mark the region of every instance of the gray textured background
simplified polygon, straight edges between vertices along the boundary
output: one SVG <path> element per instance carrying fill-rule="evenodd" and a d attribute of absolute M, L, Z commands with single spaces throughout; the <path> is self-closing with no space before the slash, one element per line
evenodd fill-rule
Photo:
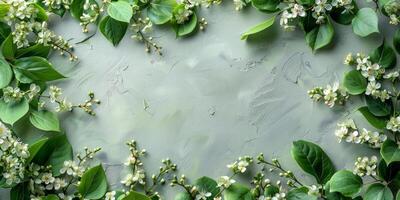
<path fill-rule="evenodd" d="M 96 109 L 97 117 L 90 117 L 80 111 L 64 116 L 63 125 L 75 150 L 80 150 L 85 146 L 92 147 L 101 146 L 104 152 L 99 156 L 102 161 L 111 164 L 123 163 L 128 154 L 128 150 L 124 144 L 126 140 L 135 139 L 139 141 L 140 146 L 147 149 L 150 155 L 144 160 L 148 171 L 156 171 L 162 158 L 168 157 L 178 164 L 180 170 L 190 178 L 206 175 L 214 178 L 229 173 L 225 166 L 237 157 L 243 155 L 256 155 L 263 151 L 267 157 L 278 156 L 287 167 L 297 171 L 298 168 L 290 158 L 289 151 L 293 140 L 306 139 L 320 144 L 332 158 L 337 166 L 352 168 L 354 159 L 359 155 L 364 155 L 368 148 L 356 145 L 338 144 L 334 134 L 336 123 L 347 115 L 360 116 L 354 110 L 360 100 L 354 99 L 344 108 L 330 109 L 321 104 L 315 104 L 310 101 L 306 92 L 313 86 L 324 85 L 341 79 L 346 68 L 342 63 L 343 57 L 349 52 L 368 52 L 379 45 L 382 39 L 377 35 L 365 38 L 356 37 L 349 26 L 335 24 L 336 32 L 334 43 L 331 47 L 313 54 L 306 44 L 302 32 L 285 33 L 277 24 L 269 30 L 246 42 L 240 40 L 240 34 L 251 26 L 260 22 L 268 16 L 252 9 L 237 13 L 229 2 L 220 6 L 209 9 L 202 10 L 202 15 L 209 21 L 209 26 L 205 32 L 186 39 L 176 39 L 172 30 L 168 27 L 155 28 L 154 37 L 164 48 L 164 57 L 153 54 L 146 54 L 142 45 L 126 36 L 116 49 L 99 33 L 87 42 L 76 46 L 76 53 L 80 59 L 79 64 L 75 65 L 55 54 L 52 60 L 59 70 L 71 77 L 56 84 L 65 88 L 65 94 L 75 102 L 85 99 L 88 91 L 94 91 L 103 104 Z M 86 37 L 81 31 L 78 22 L 68 18 L 59 23 L 53 23 L 55 31 L 76 43 Z M 120 179 L 124 174 L 120 166 L 108 167 L 109 181 L 113 188 L 117 187 Z M 381 22 L 381 32 L 389 36 L 393 30 L 386 22 Z M 171 199 L 171 193 L 177 192 L 175 188 L 165 192 L 167 199 Z M 147 101 L 150 106 L 148 110 L 144 110 L 143 101 Z M 29 141 L 38 135 L 25 134 Z M 6 192 L 2 191 L 3 198 L 8 198 Z"/>

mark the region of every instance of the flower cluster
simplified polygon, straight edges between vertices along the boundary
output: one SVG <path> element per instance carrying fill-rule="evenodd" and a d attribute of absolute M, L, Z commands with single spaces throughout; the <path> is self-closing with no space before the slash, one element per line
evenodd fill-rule
<path fill-rule="evenodd" d="M 145 45 L 145 51 L 148 52 L 152 51 L 153 48 L 159 55 L 162 55 L 162 47 L 160 46 L 155 42 L 154 43 L 153 37 L 149 36 L 147 36 L 152 30 L 153 25 L 149 18 L 141 19 L 143 18 L 136 18 L 138 19 L 133 19 L 133 21 L 131 25 L 131 27 L 133 34 L 131 38 L 144 43 Z"/>
<path fill-rule="evenodd" d="M 46 13 L 39 13 L 41 12 L 36 4 L 36 1 L 32 0 L 7 0 L 6 3 L 10 6 L 4 19 L 13 29 L 12 36 L 13 42 L 18 48 L 22 48 L 30 46 L 30 41 L 31 35 L 35 35 L 35 42 L 47 46 L 51 46 L 52 48 L 61 52 L 61 54 L 68 53 L 71 61 L 78 59 L 72 52 L 72 46 L 65 40 L 61 36 L 57 36 L 54 32 L 49 30 L 46 22 L 39 19 L 39 15 L 46 15 Z M 47 0 L 43 2 L 47 7 L 57 8 L 63 6 L 68 7 L 70 2 L 67 0 Z"/>
<path fill-rule="evenodd" d="M 51 9 L 49 10 L 56 10 L 63 9 L 67 10 L 69 9 L 72 2 L 72 0 L 43 0 L 43 4 L 49 8 Z"/>
<path fill-rule="evenodd" d="M 136 141 L 133 140 L 127 143 L 127 144 L 130 150 L 130 155 L 125 163 L 125 165 L 130 167 L 132 170 L 132 172 L 127 174 L 125 178 L 120 182 L 127 187 L 130 187 L 132 190 L 136 185 L 138 183 L 144 186 L 146 183 L 146 176 L 143 169 L 142 168 L 143 164 L 141 160 L 141 157 L 145 155 L 146 151 L 145 149 L 139 150 L 137 146 Z"/>
<path fill-rule="evenodd" d="M 294 30 L 296 26 L 294 25 L 297 23 L 297 19 L 303 17 L 305 17 L 307 13 L 306 13 L 305 9 L 302 5 L 295 3 L 290 3 L 288 6 L 282 13 L 280 21 L 280 25 L 286 30 L 288 31 L 292 31 Z"/>
<path fill-rule="evenodd" d="M 398 117 L 391 117 L 386 126 L 386 129 L 390 130 L 394 132 L 400 132 L 400 116 L 396 116 Z"/>
<path fill-rule="evenodd" d="M 253 162 L 253 158 L 249 156 L 243 156 L 245 157 L 240 157 L 234 162 L 226 166 L 230 169 L 231 169 L 234 174 L 241 173 L 245 173 L 247 169 L 248 166 Z"/>
<path fill-rule="evenodd" d="M 324 100 L 325 104 L 332 108 L 335 104 L 339 104 L 341 105 L 345 103 L 349 96 L 345 90 L 339 87 L 339 83 L 335 82 L 332 86 L 328 84 L 325 88 L 320 87 L 316 87 L 308 91 L 308 94 L 311 99 L 316 102 L 320 100 Z"/>
<path fill-rule="evenodd" d="M 377 132 L 368 131 L 368 130 L 364 128 L 360 131 L 357 128 L 353 120 L 349 119 L 345 121 L 337 124 L 338 128 L 335 132 L 336 137 L 338 138 L 340 143 L 343 139 L 344 140 L 349 143 L 362 144 L 368 144 L 370 147 L 375 148 L 379 148 L 382 146 L 383 142 L 387 140 L 387 136 L 385 134 Z"/>
<path fill-rule="evenodd" d="M 385 69 L 376 63 L 372 63 L 369 56 L 359 53 L 358 52 L 355 56 L 348 54 L 345 59 L 344 64 L 352 66 L 355 66 L 356 69 L 361 72 L 362 76 L 364 76 L 368 81 L 368 83 L 365 94 L 381 100 L 383 102 L 391 97 L 391 92 L 381 88 L 382 86 L 380 82 L 377 82 L 383 78 L 386 79 L 395 80 L 399 76 L 397 72 L 392 72 L 385 75 Z"/>
<path fill-rule="evenodd" d="M 26 161 L 29 156 L 28 145 L 21 142 L 12 134 L 11 130 L 6 127 L 1 121 L 0 124 L 0 165 L 2 168 L 2 172 L 1 172 L 6 184 L 9 185 L 17 184 L 24 180 L 25 176 L 25 165 Z"/>
<path fill-rule="evenodd" d="M 368 176 L 376 176 L 377 172 L 376 171 L 378 159 L 376 156 L 372 156 L 371 158 L 365 157 L 358 157 L 355 163 L 355 167 L 353 171 L 353 173 L 361 177 Z"/>
<path fill-rule="evenodd" d="M 396 0 L 390 0 L 385 4 L 383 8 L 385 12 L 386 12 L 389 17 L 390 21 L 388 22 L 393 25 L 398 25 L 400 21 L 400 2 L 399 2 Z"/>
<path fill-rule="evenodd" d="M 10 86 L 8 86 L 2 89 L 3 91 L 3 98 L 4 102 L 8 103 L 12 102 L 16 103 L 22 100 L 22 98 L 26 97 L 29 100 L 31 100 L 38 95 L 40 91 L 40 87 L 39 86 L 35 84 L 31 84 L 29 90 L 25 91 L 21 91 L 21 89 L 17 87 L 14 88 Z"/>

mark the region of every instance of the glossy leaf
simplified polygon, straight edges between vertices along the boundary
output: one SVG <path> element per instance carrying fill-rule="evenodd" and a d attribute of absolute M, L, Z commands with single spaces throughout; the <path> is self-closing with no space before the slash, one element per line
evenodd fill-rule
<path fill-rule="evenodd" d="M 391 101 L 387 101 L 383 102 L 379 99 L 375 99 L 375 98 L 368 95 L 369 96 L 365 96 L 367 106 L 370 112 L 374 115 L 380 117 L 387 116 L 391 114 L 392 109 L 392 105 Z"/>
<path fill-rule="evenodd" d="M 389 164 L 396 161 L 400 161 L 400 150 L 399 146 L 395 141 L 388 139 L 382 144 L 382 146 L 380 150 L 380 154 L 387 164 Z"/>
<path fill-rule="evenodd" d="M 26 48 L 18 49 L 16 51 L 15 57 L 17 58 L 26 57 L 37 56 L 45 58 L 47 58 L 51 49 L 51 47 L 49 46 L 45 46 L 41 44 L 36 44 Z"/>
<path fill-rule="evenodd" d="M 30 113 L 29 119 L 32 124 L 33 125 L 37 128 L 41 130 L 48 131 L 54 131 L 59 132 L 60 130 L 60 123 L 58 119 L 58 117 L 55 113 L 45 110 L 40 111 L 32 110 Z"/>
<path fill-rule="evenodd" d="M 0 44 L 4 42 L 2 41 L 6 41 L 4 40 L 10 35 L 11 31 L 11 27 L 7 24 L 3 22 L 0 22 Z"/>
<path fill-rule="evenodd" d="M 338 192 L 347 197 L 351 197 L 359 193 L 363 185 L 363 183 L 362 179 L 358 176 L 353 174 L 353 172 L 345 170 L 340 170 L 342 171 L 339 171 L 334 174 L 329 182 L 330 190 L 330 192 Z"/>
<path fill-rule="evenodd" d="M 367 80 L 362 76 L 360 72 L 356 70 L 353 70 L 345 74 L 344 80 L 343 82 L 344 86 L 350 94 L 355 95 L 361 94 L 365 92 L 367 85 Z"/>
<path fill-rule="evenodd" d="M 364 200 L 393 200 L 393 195 L 390 189 L 384 185 L 383 185 L 380 183 L 377 183 L 370 185 L 366 191 L 365 195 L 364 196 Z"/>
<path fill-rule="evenodd" d="M 224 195 L 224 200 L 254 200 L 254 198 L 252 194 L 251 193 L 250 189 L 245 186 L 235 183 L 237 184 L 232 184 L 230 187 L 225 190 Z"/>
<path fill-rule="evenodd" d="M 248 38 L 248 36 L 259 33 L 260 32 L 267 29 L 268 28 L 273 25 L 273 24 L 275 20 L 276 16 L 274 16 L 269 19 L 251 28 L 247 31 L 241 35 L 241 40 L 244 40 Z"/>
<path fill-rule="evenodd" d="M 172 18 L 172 13 L 174 8 L 177 4 L 175 0 L 155 0 L 151 1 L 149 6 L 147 9 L 147 15 L 152 22 L 157 25 L 164 24 L 171 20 Z"/>
<path fill-rule="evenodd" d="M 396 54 L 394 50 L 383 41 L 383 43 L 376 49 L 370 54 L 370 60 L 375 63 L 377 63 L 383 67 L 384 68 L 393 68 L 396 64 Z"/>
<path fill-rule="evenodd" d="M 128 2 L 119 0 L 121 1 L 115 1 L 110 3 L 107 10 L 110 17 L 116 20 L 123 22 L 130 23 L 130 21 L 133 15 L 132 7 L 131 6 Z"/>
<path fill-rule="evenodd" d="M 5 87 L 8 86 L 11 81 L 13 77 L 13 73 L 10 66 L 7 61 L 3 60 L 5 59 L 0 58 L 0 89 Z"/>
<path fill-rule="evenodd" d="M 213 200 L 215 196 L 219 193 L 219 188 L 217 187 L 218 185 L 216 181 L 208 177 L 205 177 L 205 176 L 196 180 L 194 185 L 196 186 L 199 191 L 206 191 L 211 193 L 211 196 L 206 199 L 208 200 Z"/>
<path fill-rule="evenodd" d="M 334 35 L 334 29 L 332 23 L 328 19 L 327 22 L 323 24 L 319 25 L 306 34 L 306 41 L 307 43 L 314 51 L 324 47 L 331 43 L 333 39 Z"/>
<path fill-rule="evenodd" d="M 378 129 L 384 129 L 386 126 L 387 121 L 383 118 L 377 117 L 370 112 L 368 108 L 369 107 L 362 107 L 358 109 L 358 110 L 371 125 Z"/>
<path fill-rule="evenodd" d="M 104 195 L 107 191 L 107 182 L 105 173 L 103 167 L 100 165 L 98 165 L 92 168 L 91 168 L 84 173 L 82 177 L 79 185 L 78 188 L 79 193 L 81 194 L 83 198 L 88 199 L 99 199 L 104 196 Z"/>
<path fill-rule="evenodd" d="M 102 34 L 115 46 L 119 44 L 119 43 L 123 38 L 127 30 L 128 24 L 129 23 L 118 21 L 108 16 L 107 16 L 103 18 L 100 23 L 99 28 Z"/>
<path fill-rule="evenodd" d="M 300 188 L 293 189 L 288 192 L 287 195 L 287 200 L 317 200 L 317 197 L 315 196 L 308 195 L 308 189 L 304 187 L 300 187 Z"/>
<path fill-rule="evenodd" d="M 270 13 L 270 12 L 274 12 L 278 11 L 278 6 L 280 3 L 280 1 L 278 0 L 251 0 L 253 6 L 259 10 L 262 11 Z"/>
<path fill-rule="evenodd" d="M 18 80 L 23 83 L 30 83 L 34 81 L 51 81 L 60 79 L 65 78 L 65 77 L 55 70 L 51 64 L 44 58 L 36 56 L 32 56 L 34 57 L 26 57 L 18 59 L 16 61 L 14 65 L 14 72 Z"/>
<path fill-rule="evenodd" d="M 144 195 L 144 194 L 133 191 L 131 191 L 128 195 L 124 196 L 121 200 L 151 200 L 148 196 Z"/>
<path fill-rule="evenodd" d="M 189 20 L 184 24 L 179 24 L 175 26 L 176 35 L 180 37 L 186 36 L 192 33 L 196 30 L 197 24 L 197 15 L 194 13 L 193 13 Z"/>

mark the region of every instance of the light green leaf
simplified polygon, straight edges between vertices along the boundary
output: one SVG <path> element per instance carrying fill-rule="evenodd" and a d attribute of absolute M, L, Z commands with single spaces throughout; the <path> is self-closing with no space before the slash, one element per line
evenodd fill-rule
<path fill-rule="evenodd" d="M 60 124 L 58 118 L 58 116 L 52 112 L 44 110 L 42 111 L 38 111 L 32 110 L 30 114 L 30 115 L 29 119 L 32 124 L 33 125 L 37 128 L 41 130 L 48 131 L 54 131 L 59 132 L 60 130 Z"/>
<path fill-rule="evenodd" d="M 361 94 L 364 92 L 365 92 L 367 85 L 367 80 L 362 76 L 360 72 L 356 70 L 353 70 L 345 74 L 344 80 L 343 82 L 344 86 L 347 90 L 349 94 L 356 95 Z"/>
<path fill-rule="evenodd" d="M 274 23 L 276 16 L 274 16 L 265 21 L 251 28 L 247 31 L 241 35 L 241 40 L 246 40 L 248 37 L 249 36 L 260 32 L 270 27 Z"/>
<path fill-rule="evenodd" d="M 30 156 L 27 160 L 27 163 L 31 163 L 35 158 L 40 151 L 42 149 L 49 139 L 48 138 L 45 138 L 38 140 L 34 143 L 30 145 L 29 146 L 29 150 L 28 148 Z"/>
<path fill-rule="evenodd" d="M 379 183 L 375 183 L 375 184 L 370 185 L 366 191 L 365 195 L 364 196 L 364 200 L 393 200 L 393 195 L 390 189 L 387 187 Z"/>
<path fill-rule="evenodd" d="M 18 59 L 16 61 L 14 65 L 14 72 L 18 80 L 23 83 L 30 83 L 34 81 L 51 81 L 60 79 L 65 78 L 65 77 L 55 70 L 51 64 L 44 58 L 36 56 L 31 56 L 33 57 L 26 57 Z"/>
<path fill-rule="evenodd" d="M 175 0 L 154 0 L 150 2 L 150 6 L 147 9 L 147 15 L 152 22 L 157 25 L 164 24 L 171 20 L 172 18 L 172 13 L 174 8 L 177 4 Z"/>
<path fill-rule="evenodd" d="M 313 51 L 317 50 L 326 46 L 331 43 L 332 40 L 334 36 L 334 29 L 332 24 L 328 18 L 327 22 L 316 27 L 312 30 L 310 32 L 306 33 L 306 40 L 307 44 L 311 47 Z"/>
<path fill-rule="evenodd" d="M 251 193 L 250 189 L 240 184 L 235 183 L 237 184 L 232 184 L 230 187 L 225 190 L 224 195 L 224 200 L 254 200 L 254 198 L 252 194 Z"/>
<path fill-rule="evenodd" d="M 192 199 L 191 195 L 186 192 L 180 192 L 182 193 L 178 193 L 175 197 L 174 200 L 192 200 Z"/>
<path fill-rule="evenodd" d="M 308 195 L 308 189 L 305 187 L 301 187 L 299 188 L 293 189 L 288 192 L 287 195 L 287 200 L 317 200 L 317 197 L 315 196 Z"/>
<path fill-rule="evenodd" d="M 124 36 L 127 30 L 128 24 L 129 23 L 118 21 L 108 16 L 107 16 L 103 18 L 100 23 L 99 28 L 101 32 L 114 46 L 118 45 Z"/>
<path fill-rule="evenodd" d="M 322 149 L 318 145 L 305 141 L 302 140 L 293 142 L 291 153 L 292 157 L 296 160 L 297 164 L 306 172 L 310 174 L 315 177 L 318 183 L 323 184 L 327 182 L 335 172 L 335 168 L 330 159 Z"/>
<path fill-rule="evenodd" d="M 358 35 L 362 37 L 365 37 L 373 33 L 379 33 L 378 24 L 378 19 L 377 15 L 373 9 L 371 8 L 363 8 L 358 11 L 356 15 L 353 19 L 352 22 L 353 32 Z"/>
<path fill-rule="evenodd" d="M 108 6 L 108 9 L 107 9 L 109 16 L 116 20 L 123 22 L 130 23 L 130 21 L 133 15 L 133 11 L 131 6 L 128 2 L 124 1 L 113 1 L 115 2 L 111 2 Z"/>
<path fill-rule="evenodd" d="M 371 125 L 378 129 L 384 129 L 386 127 L 386 123 L 387 123 L 385 119 L 377 117 L 374 115 L 369 111 L 368 107 L 365 106 L 358 109 L 358 110 L 367 120 Z"/>
<path fill-rule="evenodd" d="M 372 62 L 380 64 L 383 68 L 393 68 L 396 64 L 396 55 L 394 50 L 383 41 L 383 43 L 369 55 Z"/>
<path fill-rule="evenodd" d="M 0 3 L 0 18 L 2 18 L 6 16 L 7 16 L 7 15 L 9 11 L 10 5 L 6 3 Z"/>
<path fill-rule="evenodd" d="M 395 141 L 388 139 L 382 144 L 381 150 L 380 148 L 380 153 L 383 158 L 388 165 L 393 162 L 398 161 L 400 161 L 400 150 L 399 146 Z"/>
<path fill-rule="evenodd" d="M 196 180 L 194 185 L 196 186 L 199 191 L 206 191 L 211 193 L 211 196 L 206 198 L 209 200 L 213 200 L 214 198 L 219 192 L 220 191 L 218 187 L 217 187 L 218 185 L 216 181 L 208 177 L 204 176 Z"/>
<path fill-rule="evenodd" d="M 47 58 L 51 49 L 51 47 L 49 46 L 45 46 L 41 44 L 35 44 L 27 48 L 17 49 L 15 56 L 17 58 L 26 57 L 37 56 L 45 58 Z"/>
<path fill-rule="evenodd" d="M 334 174 L 329 182 L 330 190 L 330 192 L 338 192 L 347 197 L 352 197 L 360 192 L 361 189 L 363 185 L 363 183 L 362 179 L 358 176 L 353 174 L 353 172 L 345 170 L 340 170 L 342 171 L 339 171 Z"/>
<path fill-rule="evenodd" d="M 100 165 L 98 165 L 92 168 L 91 168 L 84 173 L 82 177 L 79 185 L 78 188 L 79 193 L 81 194 L 83 198 L 88 199 L 99 199 L 103 197 L 107 190 L 107 182 L 105 173 L 103 167 Z"/>
<path fill-rule="evenodd" d="M 24 98 L 23 98 L 18 102 L 11 102 L 7 103 L 3 101 L 5 100 L 0 100 L 0 119 L 5 123 L 12 125 L 20 119 L 26 114 L 28 113 L 29 109 L 29 105 L 28 101 Z"/>
<path fill-rule="evenodd" d="M 0 89 L 5 87 L 8 86 L 11 81 L 13 77 L 13 73 L 10 66 L 9 65 L 7 61 L 6 61 L 2 58 L 0 58 Z"/>

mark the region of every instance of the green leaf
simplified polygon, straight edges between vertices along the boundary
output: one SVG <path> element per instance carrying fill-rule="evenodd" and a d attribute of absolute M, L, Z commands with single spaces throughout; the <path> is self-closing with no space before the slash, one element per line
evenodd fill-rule
<path fill-rule="evenodd" d="M 115 46 L 117 46 L 124 36 L 127 30 L 128 25 L 129 24 L 124 22 L 118 21 L 108 16 L 107 16 L 103 18 L 100 23 L 99 28 L 102 34 Z"/>
<path fill-rule="evenodd" d="M 306 40 L 307 44 L 311 47 L 313 51 L 317 50 L 326 46 L 331 43 L 332 40 L 334 35 L 334 29 L 332 24 L 328 18 L 327 23 L 326 23 L 319 25 L 312 30 L 310 32 L 306 33 Z"/>
<path fill-rule="evenodd" d="M 4 57 L 5 58 L 11 60 L 13 59 L 16 51 L 16 47 L 13 42 L 12 36 L 10 33 L 9 35 L 4 41 L 2 44 L 1 49 L 2 49 L 2 53 Z"/>
<path fill-rule="evenodd" d="M 73 0 L 70 6 L 70 12 L 73 17 L 79 21 L 81 21 L 80 17 L 83 15 L 84 11 L 84 5 L 86 0 Z M 90 2 L 90 4 L 96 4 L 97 6 L 97 2 L 94 0 L 89 0 Z"/>
<path fill-rule="evenodd" d="M 123 197 L 121 200 L 152 200 L 149 197 L 143 194 L 133 191 L 131 191 L 128 195 Z"/>
<path fill-rule="evenodd" d="M 24 98 L 23 98 L 18 102 L 11 102 L 7 103 L 3 101 L 5 100 L 0 100 L 0 119 L 5 123 L 12 125 L 24 116 L 29 110 L 29 105 L 28 101 Z"/>
<path fill-rule="evenodd" d="M 389 164 L 396 161 L 400 161 L 400 150 L 399 146 L 395 141 L 388 139 L 382 145 L 381 150 L 380 148 L 380 153 L 383 158 L 387 164 Z"/>
<path fill-rule="evenodd" d="M 317 200 L 317 197 L 315 196 L 308 195 L 308 189 L 305 187 L 301 187 L 299 188 L 293 189 L 288 192 L 287 195 L 287 200 Z"/>
<path fill-rule="evenodd" d="M 48 111 L 44 110 L 42 111 L 38 111 L 32 110 L 30 114 L 30 115 L 29 119 L 32 124 L 33 125 L 37 128 L 41 130 L 48 131 L 54 131 L 59 132 L 60 130 L 60 124 L 58 118 L 58 117 L 55 113 Z"/>
<path fill-rule="evenodd" d="M 26 57 L 17 59 L 14 65 L 14 70 L 16 77 L 20 82 L 25 83 L 30 83 L 34 81 L 51 81 L 60 79 L 65 77 L 55 70 L 51 64 L 44 58 L 35 56 L 31 56 L 33 57 Z"/>
<path fill-rule="evenodd" d="M 6 41 L 4 40 L 10 35 L 11 31 L 11 27 L 7 24 L 3 22 L 0 22 L 0 44 L 4 42 L 2 41 Z M 0 7 L 0 12 L 1 10 L 1 6 Z M 1 5 L 3 4 L 0 4 L 0 6 Z"/>
<path fill-rule="evenodd" d="M 177 4 L 175 0 L 155 0 L 151 1 L 149 6 L 147 9 L 147 15 L 152 22 L 157 25 L 164 24 L 171 20 L 173 15 L 172 14 L 174 8 Z"/>
<path fill-rule="evenodd" d="M 369 95 L 366 95 L 365 97 L 367 106 L 370 112 L 374 115 L 378 117 L 381 117 L 390 115 L 392 110 L 392 106 L 391 101 L 387 101 L 383 102 L 379 99 L 375 99 L 375 98 Z"/>
<path fill-rule="evenodd" d="M 393 195 L 390 189 L 387 187 L 379 183 L 375 183 L 375 184 L 370 185 L 366 191 L 365 195 L 364 196 L 364 200 L 393 200 Z"/>
<path fill-rule="evenodd" d="M 176 35 L 180 37 L 182 37 L 190 34 L 194 31 L 196 30 L 197 24 L 197 17 L 196 13 L 193 13 L 189 20 L 189 21 L 185 22 L 187 23 L 181 24 L 177 24 L 175 27 Z"/>
<path fill-rule="evenodd" d="M 49 46 L 45 46 L 41 44 L 35 44 L 31 46 L 26 48 L 18 49 L 16 51 L 15 57 L 17 58 L 26 57 L 37 56 L 45 58 L 47 58 L 51 49 L 51 47 Z"/>
<path fill-rule="evenodd" d="M 273 197 L 276 193 L 280 193 L 278 192 L 280 191 L 278 187 L 273 185 L 267 185 L 264 191 L 264 196 L 267 197 Z"/>
<path fill-rule="evenodd" d="M 396 55 L 394 50 L 383 41 L 383 43 L 369 55 L 372 62 L 380 64 L 383 68 L 393 68 L 396 64 Z"/>
<path fill-rule="evenodd" d="M 359 193 L 363 185 L 363 181 L 362 180 L 359 176 L 355 175 L 350 171 L 344 170 L 340 170 L 342 171 L 339 171 L 334 174 L 329 182 L 330 188 L 330 192 L 338 192 L 347 197 L 351 197 Z"/>
<path fill-rule="evenodd" d="M 105 173 L 103 167 L 100 165 L 94 166 L 96 167 L 91 168 L 84 173 L 81 179 L 81 181 L 78 187 L 78 190 L 82 197 L 86 199 L 99 199 L 104 196 L 107 190 L 107 182 Z"/>
<path fill-rule="evenodd" d="M 239 184 L 235 183 L 237 184 L 232 184 L 230 187 L 225 190 L 224 195 L 224 200 L 254 200 L 254 198 L 251 193 L 250 189 L 240 184 Z"/>
<path fill-rule="evenodd" d="M 364 93 L 366 89 L 367 85 L 367 81 L 358 70 L 353 70 L 345 74 L 344 81 L 343 83 L 349 94 L 356 95 Z"/>
<path fill-rule="evenodd" d="M 400 54 L 400 29 L 397 29 L 393 37 L 393 45 L 394 47 L 398 54 L 399 52 Z"/>
<path fill-rule="evenodd" d="M 265 21 L 251 28 L 241 35 L 241 40 L 244 40 L 248 38 L 248 36 L 258 33 L 270 27 L 274 23 L 276 16 L 274 16 Z"/>
<path fill-rule="evenodd" d="M 396 200 L 400 200 L 400 191 L 398 191 L 396 195 Z"/>
<path fill-rule="evenodd" d="M 13 73 L 10 66 L 9 65 L 7 61 L 6 61 L 2 58 L 0 58 L 0 89 L 5 87 L 8 86 L 11 81 L 13 77 Z"/>
<path fill-rule="evenodd" d="M 0 18 L 2 18 L 6 16 L 7 16 L 7 15 L 9 11 L 10 5 L 6 3 L 0 3 Z"/>
<path fill-rule="evenodd" d="M 27 163 L 31 163 L 35 158 L 38 153 L 39 153 L 42 148 L 47 142 L 50 139 L 46 138 L 45 138 L 38 140 L 34 143 L 31 145 L 29 145 L 29 150 L 28 148 L 30 156 L 27 160 Z"/>
<path fill-rule="evenodd" d="M 334 7 L 330 13 L 331 18 L 336 22 L 343 25 L 350 25 L 355 16 L 358 11 L 358 7 L 355 1 L 352 1 L 352 3 L 353 9 L 352 9 L 349 11 L 347 11 L 345 7 Z"/>
<path fill-rule="evenodd" d="M 371 125 L 378 129 L 384 129 L 386 126 L 387 121 L 383 118 L 377 117 L 370 112 L 368 108 L 368 107 L 365 106 L 358 109 L 358 110 L 367 120 Z"/>
<path fill-rule="evenodd" d="M 41 198 L 41 200 L 59 200 L 58 196 L 53 194 L 49 195 L 45 197 Z"/>
<path fill-rule="evenodd" d="M 280 1 L 278 0 L 251 0 L 253 6 L 259 10 L 262 11 L 270 13 L 270 12 L 274 12 L 278 11 L 278 6 L 280 3 Z"/>
<path fill-rule="evenodd" d="M 33 5 L 36 7 L 37 11 L 36 16 L 36 20 L 40 22 L 46 21 L 48 20 L 48 16 L 46 10 L 38 4 L 36 3 Z"/>
<path fill-rule="evenodd" d="M 318 183 L 323 184 L 327 182 L 335 172 L 335 168 L 330 159 L 322 149 L 318 145 L 305 141 L 302 140 L 293 142 L 291 153 L 292 157 L 296 160 L 297 164 L 306 172 L 310 174 L 315 177 Z"/>
<path fill-rule="evenodd" d="M 174 200 L 192 200 L 192 199 L 191 195 L 186 192 L 180 192 L 182 193 L 178 193 L 175 197 Z"/>
<path fill-rule="evenodd" d="M 194 185 L 197 187 L 198 191 L 210 192 L 211 194 L 211 196 L 206 199 L 210 200 L 213 200 L 214 198 L 219 192 L 220 191 L 218 187 L 217 187 L 218 185 L 216 181 L 208 177 L 203 176 L 203 177 L 200 178 L 196 180 Z"/>
<path fill-rule="evenodd" d="M 124 1 L 113 1 L 115 2 L 111 2 L 108 6 L 108 9 L 107 9 L 109 16 L 116 20 L 123 22 L 130 23 L 130 19 L 131 19 L 133 15 L 133 11 L 131 6 L 128 2 Z"/>
<path fill-rule="evenodd" d="M 379 33 L 378 24 L 378 19 L 377 15 L 373 9 L 371 8 L 363 8 L 358 11 L 356 15 L 353 19 L 352 22 L 353 32 L 358 35 L 362 37 L 365 37 L 373 33 Z"/>
<path fill-rule="evenodd" d="M 301 28 L 304 32 L 306 34 L 310 32 L 315 29 L 318 25 L 316 24 L 315 19 L 312 15 L 312 11 L 308 11 L 305 13 L 307 13 L 305 17 L 301 17 L 299 21 L 299 24 Z"/>
<path fill-rule="evenodd" d="M 28 186 L 28 182 L 23 182 L 25 183 L 21 183 L 11 189 L 10 194 L 10 200 L 30 200 L 30 194 Z"/>

